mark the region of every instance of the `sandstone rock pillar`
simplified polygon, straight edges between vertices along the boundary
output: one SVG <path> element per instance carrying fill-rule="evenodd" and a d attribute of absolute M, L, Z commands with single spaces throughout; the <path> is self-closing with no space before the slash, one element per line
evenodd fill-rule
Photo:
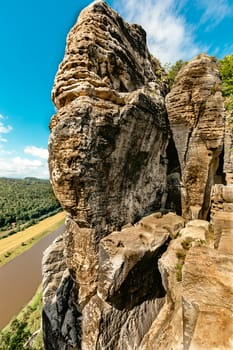
<path fill-rule="evenodd" d="M 136 347 L 150 323 L 145 323 L 145 328 L 140 326 L 151 306 L 152 315 L 158 312 L 161 302 L 159 292 L 152 295 L 146 290 L 143 297 L 138 296 L 137 303 L 129 303 L 125 305 L 111 304 L 110 297 L 105 300 L 104 295 L 113 293 L 103 289 L 108 287 L 99 280 L 105 269 L 101 264 L 105 264 L 105 245 L 102 240 L 102 254 L 99 250 L 101 240 L 115 230 L 119 230 L 127 223 L 133 224 L 146 214 L 160 209 L 167 182 L 166 150 L 170 133 L 164 99 L 165 87 L 157 75 L 161 68 L 158 63 L 150 54 L 146 46 L 146 34 L 140 26 L 128 24 L 103 1 L 96 1 L 81 12 L 77 22 L 68 35 L 65 55 L 57 73 L 53 90 L 53 100 L 58 111 L 53 117 L 50 124 L 51 132 L 49 143 L 49 165 L 52 184 L 56 195 L 67 214 L 64 254 L 67 268 L 76 287 L 78 316 L 81 312 L 81 329 L 73 329 L 74 322 L 68 324 L 69 318 L 65 319 L 60 331 L 54 330 L 59 333 L 59 343 L 55 345 L 61 350 L 68 341 L 71 349 L 76 349 L 79 345 L 73 341 L 81 334 L 81 346 L 83 350 L 106 349 L 123 349 L 123 342 L 118 344 L 119 328 L 121 326 L 125 341 L 124 350 L 132 348 L 133 341 Z M 165 235 L 158 243 L 158 249 L 147 248 L 152 253 L 145 253 L 148 261 L 159 254 L 159 245 L 163 246 L 169 236 Z M 126 298 L 131 299 L 135 293 L 131 287 Z M 46 322 L 53 324 L 48 312 Z M 130 259 L 125 256 L 122 263 L 125 267 L 128 263 L 124 260 Z M 132 333 L 128 334 L 127 326 L 132 327 Z M 141 334 L 133 340 L 132 334 Z M 69 301 L 72 306 L 74 302 L 73 296 Z M 150 279 L 150 271 L 144 279 Z M 111 333 L 107 326 L 111 321 Z M 64 290 L 64 286 L 60 285 L 58 290 Z M 75 331 L 77 336 L 70 337 Z M 140 321 L 135 316 L 140 314 Z M 148 289 L 150 284 L 145 282 Z M 53 302 L 46 299 L 48 304 Z"/>
<path fill-rule="evenodd" d="M 182 182 L 182 210 L 183 216 L 187 219 L 206 219 L 208 215 L 210 207 L 210 203 L 211 189 L 215 182 L 215 177 L 219 162 L 219 157 L 222 152 L 225 122 L 223 98 L 221 92 L 221 82 L 217 66 L 215 59 L 204 54 L 200 54 L 190 62 L 183 66 L 177 76 L 174 84 L 170 92 L 166 98 L 166 104 L 170 123 L 181 166 Z"/>

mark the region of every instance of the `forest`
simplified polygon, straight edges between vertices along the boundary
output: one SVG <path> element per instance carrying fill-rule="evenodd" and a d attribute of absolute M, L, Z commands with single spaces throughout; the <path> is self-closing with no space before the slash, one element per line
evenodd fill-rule
<path fill-rule="evenodd" d="M 226 56 L 219 60 L 217 60 L 214 56 L 213 59 L 217 62 L 222 82 L 222 91 L 225 101 L 225 107 L 227 111 L 232 111 L 233 109 L 233 54 L 231 54 Z M 167 77 L 166 77 L 168 84 L 169 88 L 171 88 L 179 71 L 187 62 L 186 62 L 182 60 L 178 60 L 175 64 L 171 65 L 172 64 L 167 64 L 165 68 L 167 72 Z"/>
<path fill-rule="evenodd" d="M 40 219 L 45 217 L 60 210 L 60 205 L 55 197 L 49 180 L 44 180 L 33 178 L 18 179 L 6 178 L 0 178 L 0 231 L 12 230 L 16 232 L 20 229 L 25 228 L 36 223 Z"/>

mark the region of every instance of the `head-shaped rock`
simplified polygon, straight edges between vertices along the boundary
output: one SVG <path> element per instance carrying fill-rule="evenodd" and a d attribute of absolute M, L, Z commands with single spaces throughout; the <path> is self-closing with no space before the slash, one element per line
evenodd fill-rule
<path fill-rule="evenodd" d="M 149 53 L 146 46 L 146 34 L 140 26 L 127 24 L 103 1 L 97 1 L 84 10 L 68 36 L 65 57 L 58 70 L 53 91 L 53 100 L 59 112 L 52 118 L 49 146 L 49 164 L 52 183 L 57 197 L 66 211 L 80 227 L 93 228 L 103 236 L 105 232 L 114 230 L 127 222 L 133 222 L 152 209 L 160 209 L 161 200 L 166 183 L 166 162 L 162 161 L 165 157 L 169 131 L 164 103 L 163 88 L 155 74 L 158 63 Z"/>

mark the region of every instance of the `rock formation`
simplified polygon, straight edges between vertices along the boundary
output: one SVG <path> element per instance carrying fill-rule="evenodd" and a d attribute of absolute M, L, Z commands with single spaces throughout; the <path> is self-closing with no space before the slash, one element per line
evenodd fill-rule
<path fill-rule="evenodd" d="M 201 54 L 182 68 L 178 74 L 175 82 L 170 93 L 166 96 L 166 104 L 171 127 L 181 166 L 182 176 L 182 215 L 188 219 L 195 218 L 206 219 L 210 209 L 210 202 L 211 188 L 215 181 L 214 177 L 219 165 L 219 157 L 221 153 L 223 145 L 224 129 L 224 106 L 221 91 L 221 82 L 215 59 L 203 54 Z"/>
<path fill-rule="evenodd" d="M 43 326 L 45 350 L 159 350 L 200 349 L 205 350 L 214 346 L 218 349 L 226 349 L 232 340 L 230 334 L 231 322 L 224 332 L 224 342 L 219 339 L 203 340 L 207 330 L 203 325 L 205 313 L 209 312 L 208 328 L 214 330 L 214 323 L 219 327 L 230 320 L 232 308 L 227 300 L 219 305 L 220 298 L 232 298 L 231 276 L 231 251 L 226 248 L 231 239 L 232 203 L 231 184 L 225 186 L 224 168 L 231 169 L 230 152 L 231 136 L 228 132 L 228 160 L 224 161 L 224 116 L 219 77 L 216 63 L 206 55 L 201 55 L 185 66 L 179 74 L 172 89 L 165 100 L 167 89 L 162 68 L 157 60 L 150 55 L 146 46 L 146 34 L 140 26 L 127 24 L 103 0 L 95 2 L 82 11 L 77 22 L 68 35 L 65 55 L 57 74 L 53 90 L 53 100 L 58 111 L 52 118 L 49 145 L 49 165 L 52 184 L 56 195 L 67 214 L 65 235 L 56 240 L 46 252 L 43 261 L 43 277 L 44 295 Z M 228 282 L 223 286 L 223 269 L 229 271 Z M 223 215 L 228 215 L 228 224 L 223 224 Z M 220 294 L 208 302 L 208 295 Z M 214 288 L 210 282 L 212 277 L 216 283 Z M 204 220 L 208 217 L 212 219 L 210 223 Z M 200 261 L 199 268 L 193 262 Z"/>
<path fill-rule="evenodd" d="M 88 349 L 98 345 L 100 326 L 105 327 L 102 315 L 103 301 L 99 296 L 98 290 L 99 258 L 98 254 L 100 239 L 128 223 L 132 224 L 147 213 L 161 208 L 166 185 L 166 150 L 169 138 L 169 129 L 164 100 L 164 88 L 156 75 L 157 63 L 147 51 L 145 32 L 141 27 L 124 23 L 121 18 L 104 3 L 100 1 L 94 3 L 82 12 L 77 23 L 68 36 L 65 56 L 57 74 L 53 91 L 53 98 L 58 111 L 51 121 L 51 134 L 49 146 L 51 179 L 57 197 L 68 214 L 66 235 L 64 239 L 66 263 L 78 289 L 78 303 L 82 309 L 83 324 L 87 323 L 86 327 L 82 326 L 82 347 Z M 95 317 L 90 321 L 90 312 L 95 313 Z M 160 239 L 163 246 L 168 237 Z"/>

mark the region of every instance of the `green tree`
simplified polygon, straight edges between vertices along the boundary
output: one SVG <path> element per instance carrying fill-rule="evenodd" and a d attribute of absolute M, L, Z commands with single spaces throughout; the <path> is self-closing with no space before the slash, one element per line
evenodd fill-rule
<path fill-rule="evenodd" d="M 224 96 L 228 96 L 233 94 L 233 54 L 225 56 L 222 60 L 219 60 L 219 68 L 223 84 L 223 86 L 222 88 Z"/>
<path fill-rule="evenodd" d="M 222 90 L 223 94 L 226 98 L 226 102 L 225 104 L 227 109 L 229 110 L 233 110 L 233 54 L 225 56 L 222 60 L 219 60 L 219 69 L 222 81 Z"/>
<path fill-rule="evenodd" d="M 31 334 L 30 333 L 26 328 L 27 324 L 25 322 L 21 322 L 16 319 L 12 322 L 10 330 L 5 332 L 0 333 L 0 349 L 3 350 L 25 350 L 29 349 L 24 347 L 25 342 L 27 341 Z"/>
<path fill-rule="evenodd" d="M 59 210 L 60 206 L 53 193 L 49 180 L 42 180 L 33 178 L 19 179 L 0 178 L 0 231 L 3 231 L 16 228 L 32 220 L 36 220 Z"/>
<path fill-rule="evenodd" d="M 169 88 L 171 88 L 174 82 L 177 75 L 180 70 L 187 62 L 186 62 L 182 60 L 178 60 L 175 64 L 171 65 L 172 64 L 167 64 L 165 67 L 165 68 L 167 72 L 167 77 Z"/>

